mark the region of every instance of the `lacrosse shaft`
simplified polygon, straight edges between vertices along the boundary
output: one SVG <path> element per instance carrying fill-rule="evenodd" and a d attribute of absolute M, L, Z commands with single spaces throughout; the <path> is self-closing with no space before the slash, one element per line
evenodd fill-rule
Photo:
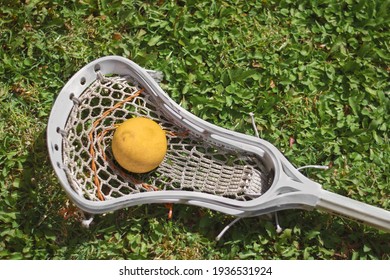
<path fill-rule="evenodd" d="M 319 200 L 317 204 L 317 208 L 324 211 L 366 224 L 385 231 L 390 233 L 390 212 L 380 208 L 376 207 L 351 199 L 347 197 L 330 192 L 325 190 L 321 190 L 321 195 Z"/>

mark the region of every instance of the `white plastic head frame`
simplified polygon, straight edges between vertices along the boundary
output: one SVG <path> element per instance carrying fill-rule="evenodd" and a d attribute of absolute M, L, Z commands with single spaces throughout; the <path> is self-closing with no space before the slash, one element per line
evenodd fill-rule
<path fill-rule="evenodd" d="M 80 209 L 88 213 L 97 214 L 113 211 L 118 209 L 141 204 L 160 203 L 180 203 L 204 207 L 239 217 L 247 217 L 260 215 L 286 209 L 292 209 L 296 208 L 309 210 L 317 208 L 368 224 L 383 230 L 390 231 L 390 212 L 376 207 L 372 206 L 323 190 L 319 184 L 309 179 L 299 172 L 281 153 L 275 146 L 262 139 L 228 130 L 209 123 L 199 118 L 182 108 L 169 97 L 147 71 L 130 60 L 116 56 L 109 56 L 95 60 L 78 71 L 66 84 L 59 94 L 53 106 L 48 123 L 47 134 L 47 141 L 50 158 L 56 174 L 67 194 Z M 272 170 L 274 176 L 272 184 L 266 192 L 257 198 L 247 201 L 239 201 L 206 193 L 179 190 L 169 191 L 145 192 L 120 197 L 115 199 L 102 201 L 92 201 L 85 198 L 74 191 L 70 185 L 63 164 L 63 157 L 62 144 L 66 122 L 74 104 L 74 97 L 77 99 L 96 79 L 98 71 L 104 75 L 116 75 L 128 77 L 140 84 L 155 100 L 163 114 L 186 128 L 193 134 L 208 142 L 241 150 L 250 153 L 256 153 L 268 170 Z"/>

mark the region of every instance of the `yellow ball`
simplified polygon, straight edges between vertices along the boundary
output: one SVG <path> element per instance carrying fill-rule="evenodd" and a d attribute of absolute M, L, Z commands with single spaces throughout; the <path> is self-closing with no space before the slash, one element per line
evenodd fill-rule
<path fill-rule="evenodd" d="M 164 158 L 167 150 L 167 140 L 165 132 L 157 123 L 150 119 L 143 117 L 137 117 L 126 120 L 116 130 L 113 136 L 112 143 L 112 149 L 114 157 L 121 167 L 129 171 L 135 173 L 143 173 L 148 172 L 158 167 Z"/>

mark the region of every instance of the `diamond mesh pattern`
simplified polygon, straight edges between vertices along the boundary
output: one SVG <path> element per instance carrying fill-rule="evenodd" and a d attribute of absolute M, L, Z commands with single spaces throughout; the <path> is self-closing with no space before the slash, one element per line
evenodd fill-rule
<path fill-rule="evenodd" d="M 103 199 L 107 200 L 142 192 L 180 190 L 203 192 L 238 200 L 249 200 L 259 196 L 266 191 L 270 184 L 269 175 L 259 159 L 253 154 L 249 154 L 221 147 L 214 146 L 206 141 L 186 131 L 182 124 L 176 124 L 165 117 L 159 109 L 159 105 L 148 92 L 144 91 L 138 95 L 140 88 L 121 77 L 103 77 L 98 75 L 98 79 L 78 98 L 71 95 L 74 105 L 67 122 L 63 140 L 63 155 L 65 169 L 71 186 L 79 195 L 91 200 Z M 110 146 L 115 126 L 134 116 L 143 116 L 154 120 L 167 132 L 168 150 L 164 160 L 158 168 L 146 174 L 132 174 L 121 168 L 114 160 Z"/>

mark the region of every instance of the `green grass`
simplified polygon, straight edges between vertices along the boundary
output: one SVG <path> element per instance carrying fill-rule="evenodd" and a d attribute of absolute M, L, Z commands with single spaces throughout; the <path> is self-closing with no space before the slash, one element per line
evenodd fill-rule
<path fill-rule="evenodd" d="M 254 112 L 261 137 L 273 143 L 296 166 L 311 164 L 333 165 L 329 171 L 307 171 L 307 176 L 322 184 L 325 189 L 390 210 L 389 75 L 389 15 L 390 2 L 386 0 L 358 1 L 315 0 L 311 1 L 266 0 L 260 1 L 187 1 L 71 0 L 13 1 L 1 0 L 0 23 L 0 259 L 390 259 L 390 234 L 318 211 L 308 212 L 297 210 L 279 212 L 283 233 L 277 234 L 272 221 L 263 217 L 240 220 L 218 243 L 213 239 L 233 218 L 222 214 L 195 207 L 175 205 L 172 220 L 167 220 L 167 211 L 164 206 L 139 206 L 96 217 L 94 225 L 88 230 L 81 227 L 76 214 L 65 220 L 62 210 L 69 202 L 50 165 L 45 142 L 45 129 L 52 104 L 63 85 L 83 65 L 102 56 L 114 54 L 130 58 L 145 68 L 162 70 L 165 76 L 162 86 L 167 93 L 184 107 L 204 119 L 224 127 L 253 135 L 249 113 Z"/>

